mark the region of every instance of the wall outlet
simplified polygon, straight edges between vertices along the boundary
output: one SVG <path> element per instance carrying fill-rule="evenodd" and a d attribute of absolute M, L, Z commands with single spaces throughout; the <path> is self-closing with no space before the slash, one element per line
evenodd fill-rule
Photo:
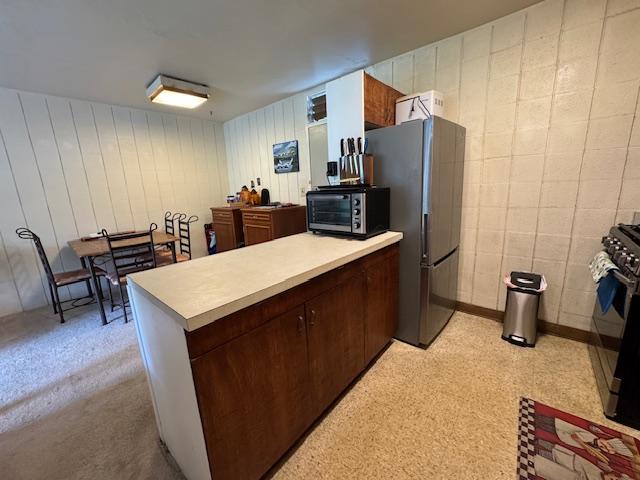
<path fill-rule="evenodd" d="M 306 192 L 306 188 L 305 186 L 301 186 L 300 189 L 300 196 L 303 197 L 305 196 Z"/>

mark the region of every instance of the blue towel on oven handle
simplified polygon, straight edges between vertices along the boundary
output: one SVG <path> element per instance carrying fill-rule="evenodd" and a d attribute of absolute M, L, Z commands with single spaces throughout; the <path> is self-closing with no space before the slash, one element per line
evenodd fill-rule
<path fill-rule="evenodd" d="M 609 273 L 599 281 L 597 289 L 597 296 L 603 313 L 607 313 L 613 302 L 620 284 L 619 280 L 615 276 L 611 270 Z"/>

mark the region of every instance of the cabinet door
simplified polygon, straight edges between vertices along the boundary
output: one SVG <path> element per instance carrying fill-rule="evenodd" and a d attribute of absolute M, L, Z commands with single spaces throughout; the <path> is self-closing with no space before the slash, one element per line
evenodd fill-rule
<path fill-rule="evenodd" d="M 192 368 L 213 479 L 258 479 L 279 459 L 312 422 L 309 393 L 309 378 L 304 308 L 300 306 L 192 361 Z"/>
<path fill-rule="evenodd" d="M 266 242 L 272 240 L 271 227 L 270 225 L 266 225 L 250 224 L 245 223 L 244 228 L 245 245 L 247 246 L 261 243 Z"/>
<path fill-rule="evenodd" d="M 236 248 L 235 241 L 234 229 L 232 223 L 220 223 L 216 222 L 214 225 L 214 230 L 216 235 L 217 249 L 218 253 Z"/>
<path fill-rule="evenodd" d="M 314 416 L 318 416 L 342 391 L 360 372 L 364 366 L 364 301 L 365 283 L 364 276 L 360 274 L 345 281 L 328 291 L 306 303 L 309 352 L 309 366 L 311 382 L 311 389 L 315 407 Z"/>
<path fill-rule="evenodd" d="M 365 357 L 367 364 L 379 353 L 395 334 L 398 327 L 399 313 L 399 256 L 397 252 L 367 268 L 366 273 L 366 291 L 365 350 Z"/>
<path fill-rule="evenodd" d="M 395 101 L 404 95 L 404 94 L 383 83 L 367 74 L 364 74 L 364 119 L 366 128 L 377 128 L 395 125 Z"/>

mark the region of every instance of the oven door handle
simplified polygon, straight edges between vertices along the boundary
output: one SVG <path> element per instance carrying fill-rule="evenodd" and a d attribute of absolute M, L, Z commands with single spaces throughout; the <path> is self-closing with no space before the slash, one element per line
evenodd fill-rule
<path fill-rule="evenodd" d="M 635 285 L 635 282 L 630 281 L 629 279 L 619 272 L 619 270 L 611 270 L 611 271 L 616 279 L 626 287 L 629 289 L 633 289 Z"/>
<path fill-rule="evenodd" d="M 331 199 L 342 200 L 346 200 L 350 197 L 349 196 L 344 194 L 327 195 L 321 194 L 309 194 L 308 197 L 310 201 L 314 201 L 316 198 L 319 199 Z"/>
<path fill-rule="evenodd" d="M 623 318 L 628 320 L 630 311 L 632 298 L 636 289 L 636 282 L 632 281 L 627 278 L 618 270 L 611 270 L 615 278 L 626 288 L 624 310 L 624 314 Z"/>

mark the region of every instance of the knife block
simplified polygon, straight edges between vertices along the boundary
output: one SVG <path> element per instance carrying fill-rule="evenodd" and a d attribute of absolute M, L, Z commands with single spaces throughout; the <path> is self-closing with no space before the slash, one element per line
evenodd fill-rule
<path fill-rule="evenodd" d="M 374 177 L 373 174 L 373 156 L 368 154 L 360 154 L 358 155 L 347 155 L 340 158 L 339 166 L 340 180 L 340 185 L 354 185 L 363 184 L 372 185 Z"/>
<path fill-rule="evenodd" d="M 373 155 L 368 154 L 360 155 L 362 157 L 361 164 L 361 172 L 364 172 L 361 176 L 361 183 L 369 185 L 374 185 L 374 159 Z"/>

